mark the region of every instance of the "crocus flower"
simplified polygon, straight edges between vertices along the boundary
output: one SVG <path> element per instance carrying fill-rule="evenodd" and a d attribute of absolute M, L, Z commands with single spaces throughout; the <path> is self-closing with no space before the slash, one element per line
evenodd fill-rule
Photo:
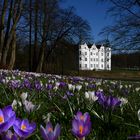
<path fill-rule="evenodd" d="M 13 124 L 15 120 L 16 116 L 15 112 L 13 111 L 11 106 L 8 106 L 3 109 L 0 109 L 0 133 L 7 131 Z"/>
<path fill-rule="evenodd" d="M 19 88 L 20 88 L 21 84 L 20 80 L 12 80 L 9 82 L 9 86 L 14 89 Z"/>
<path fill-rule="evenodd" d="M 98 101 L 98 97 L 96 96 L 94 91 L 87 91 L 89 92 L 85 92 L 85 98 L 86 98 L 95 102 L 97 99 Z"/>
<path fill-rule="evenodd" d="M 66 86 L 66 83 L 64 82 L 60 82 L 59 85 L 60 88 L 62 88 Z"/>
<path fill-rule="evenodd" d="M 119 99 L 112 96 L 105 96 L 102 92 L 98 94 L 97 93 L 98 98 L 98 102 L 106 109 L 112 109 L 112 111 L 115 107 L 120 106 L 121 102 Z"/>
<path fill-rule="evenodd" d="M 36 124 L 34 123 L 29 124 L 29 121 L 27 119 L 23 120 L 21 120 L 18 118 L 17 118 L 14 123 L 13 126 L 13 128 L 17 135 L 21 137 L 22 138 L 26 138 L 30 136 L 35 130 L 36 128 Z"/>
<path fill-rule="evenodd" d="M 71 96 L 74 96 L 74 94 L 68 91 L 67 91 L 65 95 L 64 94 L 63 99 L 66 99 Z"/>
<path fill-rule="evenodd" d="M 30 89 L 31 88 L 31 84 L 29 80 L 28 79 L 24 79 L 23 84 L 24 87 Z"/>
<path fill-rule="evenodd" d="M 45 140 L 57 140 L 60 134 L 60 126 L 58 123 L 55 127 L 53 131 L 53 127 L 51 123 L 52 122 L 48 122 L 46 125 L 46 128 L 45 128 L 41 125 L 40 131 L 41 131 L 42 138 Z"/>
<path fill-rule="evenodd" d="M 81 90 L 82 86 L 83 85 L 76 85 L 76 88 L 79 92 Z"/>
<path fill-rule="evenodd" d="M 37 90 L 41 90 L 42 86 L 40 81 L 35 81 L 34 85 L 35 83 L 35 89 Z"/>
<path fill-rule="evenodd" d="M 124 105 L 128 103 L 128 100 L 125 98 L 122 97 L 119 99 L 121 102 L 120 106 Z"/>
<path fill-rule="evenodd" d="M 83 114 L 79 111 L 78 111 L 72 122 L 72 133 L 77 137 L 80 139 L 84 138 L 86 136 L 90 133 L 91 126 L 90 117 L 88 113 L 84 113 L 84 115 L 81 115 Z"/>
<path fill-rule="evenodd" d="M 52 84 L 48 84 L 47 87 L 48 90 L 50 90 L 54 87 L 53 86 Z"/>
<path fill-rule="evenodd" d="M 35 105 L 30 101 L 25 100 L 23 103 L 24 104 L 24 108 L 27 113 L 29 113 L 35 110 L 36 109 L 36 105 Z"/>
<path fill-rule="evenodd" d="M 23 102 L 24 101 L 27 99 L 28 95 L 28 93 L 27 92 L 23 92 L 20 96 Z"/>
<path fill-rule="evenodd" d="M 14 99 L 11 105 L 14 110 L 16 110 L 18 106 L 21 107 L 22 105 L 22 103 L 21 102 Z"/>
<path fill-rule="evenodd" d="M 75 86 L 71 84 L 68 84 L 68 89 L 74 91 L 75 90 Z"/>
<path fill-rule="evenodd" d="M 8 130 L 7 132 L 2 134 L 2 140 L 18 140 L 18 136 L 14 133 L 14 134 L 10 131 L 12 130 Z"/>

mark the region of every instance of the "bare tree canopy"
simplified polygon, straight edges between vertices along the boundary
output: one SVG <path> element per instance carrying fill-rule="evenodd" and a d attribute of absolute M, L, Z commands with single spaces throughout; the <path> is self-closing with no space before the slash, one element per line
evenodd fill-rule
<path fill-rule="evenodd" d="M 72 7 L 65 9 L 61 7 L 61 0 L 2 0 L 0 3 L 0 63 L 2 66 L 6 66 L 11 69 L 13 68 L 16 60 L 16 52 L 20 46 L 28 46 L 28 59 L 29 71 L 35 71 L 42 72 L 43 67 L 47 62 L 53 51 L 54 51 L 63 39 L 67 42 L 70 42 L 74 44 L 78 44 L 82 42 L 82 41 L 86 41 L 91 39 L 90 34 L 90 27 L 87 21 L 83 19 L 79 16 L 75 14 L 75 9 Z M 18 42 L 18 46 L 16 45 Z"/>
<path fill-rule="evenodd" d="M 114 25 L 106 27 L 105 27 L 101 33 L 110 38 L 111 42 L 112 45 L 116 48 L 120 48 L 133 50 L 136 49 L 140 49 L 140 11 L 140 0 L 110 0 L 104 1 L 106 0 L 100 0 L 103 2 L 110 2 L 112 5 L 108 11 L 107 11 L 112 17 L 113 15 L 115 20 Z"/>

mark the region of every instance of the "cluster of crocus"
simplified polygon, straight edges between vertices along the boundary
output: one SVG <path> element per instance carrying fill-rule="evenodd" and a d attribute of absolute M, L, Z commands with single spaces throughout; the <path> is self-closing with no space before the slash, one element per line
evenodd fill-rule
<path fill-rule="evenodd" d="M 110 109 L 114 110 L 117 106 L 120 106 L 121 102 L 122 101 L 118 100 L 120 99 L 112 96 L 106 96 L 101 92 L 95 94 L 98 96 L 98 102 L 106 109 Z"/>
<path fill-rule="evenodd" d="M 28 94 L 27 92 L 23 92 L 20 97 L 21 98 L 21 102 L 19 99 L 19 101 L 15 100 L 13 100 L 12 107 L 15 111 L 17 108 L 18 107 L 23 107 L 24 111 L 28 113 L 30 113 L 34 111 L 39 109 L 40 107 L 40 105 L 38 105 L 38 106 L 33 104 L 32 102 L 27 100 Z"/>
<path fill-rule="evenodd" d="M 90 133 L 91 125 L 90 117 L 88 113 L 87 112 L 83 114 L 81 113 L 83 112 L 78 111 L 74 118 L 72 122 L 72 132 L 78 139 L 82 140 Z"/>
<path fill-rule="evenodd" d="M 36 128 L 36 124 L 34 123 L 29 124 L 28 120 L 27 119 L 25 120 L 16 119 L 16 113 L 13 111 L 11 106 L 8 106 L 2 109 L 0 109 L 0 134 L 3 140 L 4 139 L 11 140 L 15 140 L 19 137 L 23 139 L 24 139 L 30 136 Z M 13 125 L 14 132 L 15 132 L 14 134 L 9 130 Z"/>

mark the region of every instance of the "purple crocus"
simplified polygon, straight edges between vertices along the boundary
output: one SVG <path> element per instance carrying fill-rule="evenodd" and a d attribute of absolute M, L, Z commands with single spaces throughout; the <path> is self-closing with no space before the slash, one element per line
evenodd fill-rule
<path fill-rule="evenodd" d="M 48 84 L 47 86 L 47 90 L 51 90 L 53 87 L 53 85 L 52 84 Z"/>
<path fill-rule="evenodd" d="M 66 99 L 71 96 L 74 96 L 74 94 L 68 91 L 67 91 L 65 95 L 64 94 L 63 99 Z"/>
<path fill-rule="evenodd" d="M 29 80 L 28 79 L 24 79 L 23 84 L 24 87 L 30 89 L 31 88 L 31 84 Z"/>
<path fill-rule="evenodd" d="M 112 109 L 112 111 L 115 107 L 120 106 L 121 102 L 118 98 L 111 96 L 106 96 L 102 93 L 98 93 L 100 94 L 97 94 L 98 98 L 99 105 L 100 104 L 106 109 Z"/>
<path fill-rule="evenodd" d="M 40 81 L 35 81 L 34 85 L 35 83 L 35 89 L 37 90 L 41 90 L 42 87 Z"/>
<path fill-rule="evenodd" d="M 60 88 L 62 88 L 66 86 L 66 83 L 64 82 L 60 82 L 59 85 Z"/>
<path fill-rule="evenodd" d="M 21 84 L 20 80 L 12 80 L 9 82 L 9 86 L 14 89 L 20 88 Z"/>
<path fill-rule="evenodd" d="M 13 125 L 15 120 L 16 116 L 15 112 L 13 111 L 11 106 L 8 106 L 3 109 L 0 109 L 0 133 L 5 132 Z"/>
<path fill-rule="evenodd" d="M 7 132 L 2 134 L 2 140 L 18 140 L 18 136 L 14 133 L 14 134 L 10 131 L 12 130 L 8 130 Z"/>
<path fill-rule="evenodd" d="M 91 125 L 90 117 L 88 113 L 87 112 L 82 115 L 83 114 L 79 111 L 78 111 L 72 122 L 72 132 L 74 135 L 80 139 L 84 138 L 86 136 L 90 133 Z"/>
<path fill-rule="evenodd" d="M 60 134 L 60 126 L 58 123 L 55 127 L 53 131 L 53 127 L 51 123 L 52 122 L 48 122 L 46 125 L 46 128 L 44 128 L 41 124 L 40 132 L 41 130 L 41 134 L 44 140 L 57 140 Z"/>
<path fill-rule="evenodd" d="M 13 128 L 17 135 L 21 137 L 22 138 L 26 138 L 30 136 L 35 130 L 36 128 L 36 124 L 34 122 L 30 124 L 29 125 L 29 121 L 27 119 L 23 120 L 20 120 L 18 117 L 14 123 Z"/>

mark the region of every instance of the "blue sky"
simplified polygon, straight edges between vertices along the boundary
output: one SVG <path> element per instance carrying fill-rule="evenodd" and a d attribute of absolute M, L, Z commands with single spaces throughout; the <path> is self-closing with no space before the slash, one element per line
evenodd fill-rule
<path fill-rule="evenodd" d="M 84 19 L 86 19 L 89 23 L 92 29 L 92 31 L 91 32 L 95 42 L 99 41 L 103 39 L 106 39 L 102 37 L 104 36 L 100 36 L 98 35 L 105 26 L 110 25 L 113 23 L 113 18 L 106 14 L 106 10 L 110 7 L 110 5 L 106 3 L 97 2 L 97 0 L 65 0 L 65 2 L 63 4 L 64 7 L 74 6 L 76 9 L 76 14 L 80 16 Z"/>

